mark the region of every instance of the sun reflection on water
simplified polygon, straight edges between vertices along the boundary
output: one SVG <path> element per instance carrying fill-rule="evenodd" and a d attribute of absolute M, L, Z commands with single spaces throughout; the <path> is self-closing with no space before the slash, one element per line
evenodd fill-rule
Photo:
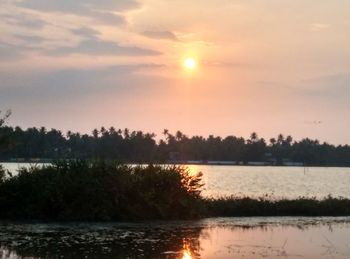
<path fill-rule="evenodd" d="M 195 259 L 192 256 L 189 245 L 188 244 L 184 239 L 183 252 L 183 254 L 182 259 Z"/>

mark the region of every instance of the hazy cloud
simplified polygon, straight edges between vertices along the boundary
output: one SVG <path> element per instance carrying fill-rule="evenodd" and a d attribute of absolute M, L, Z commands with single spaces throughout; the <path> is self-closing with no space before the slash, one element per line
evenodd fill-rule
<path fill-rule="evenodd" d="M 62 12 L 81 13 L 87 10 L 103 10 L 114 11 L 119 12 L 132 9 L 139 7 L 138 1 L 134 0 L 117 0 L 119 1 L 111 0 L 74 0 L 76 1 L 68 0 L 25 0 L 21 2 L 21 6 L 34 9 L 46 11 L 57 12 L 61 11 Z"/>
<path fill-rule="evenodd" d="M 312 78 L 301 81 L 300 83 L 302 87 L 297 90 L 300 95 L 305 96 L 311 101 L 312 99 L 316 99 L 322 102 L 324 106 L 328 105 L 332 105 L 332 108 L 337 107 L 342 107 L 350 108 L 349 98 L 350 96 L 350 74 L 333 74 L 335 75 L 330 75 Z"/>
<path fill-rule="evenodd" d="M 15 37 L 18 39 L 19 39 L 27 44 L 38 44 L 48 39 L 39 36 L 25 35 L 12 35 Z"/>
<path fill-rule="evenodd" d="M 0 19 L 5 23 L 11 25 L 34 29 L 39 29 L 43 28 L 46 24 L 47 23 L 43 20 L 32 15 L 22 13 L 18 14 L 14 14 L 2 13 L 4 14 L 0 14 Z"/>
<path fill-rule="evenodd" d="M 78 36 L 81 36 L 90 39 L 97 39 L 97 38 L 100 33 L 100 32 L 89 27 L 79 27 L 81 28 L 73 29 L 71 31 L 72 33 Z"/>
<path fill-rule="evenodd" d="M 21 53 L 18 48 L 15 47 L 11 45 L 3 43 L 0 43 L 0 57 L 1 61 L 17 58 L 21 55 Z"/>
<path fill-rule="evenodd" d="M 102 22 L 107 23 L 119 24 L 124 22 L 124 17 L 120 13 L 124 11 L 137 8 L 139 5 L 138 1 L 134 0 L 68 0 L 25 0 L 18 4 L 22 7 L 36 10 L 40 11 L 51 12 L 55 12 L 68 13 L 83 16 L 88 16 L 96 19 Z"/>
<path fill-rule="evenodd" d="M 89 38 L 91 39 L 83 40 L 79 45 L 72 47 L 60 47 L 52 50 L 46 51 L 46 54 L 59 56 L 66 55 L 75 54 L 98 55 L 105 55 L 126 56 L 150 56 L 159 55 L 162 53 L 157 51 L 133 46 L 122 46 L 117 43 L 110 41 L 105 41 L 99 40 L 95 38 Z"/>
<path fill-rule="evenodd" d="M 28 74 L 24 74 L 18 77 L 15 72 L 8 74 L 0 71 L 0 78 L 5 79 L 0 82 L 1 95 L 0 96 L 0 103 L 5 103 L 38 102 L 42 103 L 69 99 L 75 100 L 78 95 L 79 99 L 85 96 L 97 94 L 107 91 L 114 91 L 120 93 L 133 91 L 129 86 L 144 88 L 144 76 L 134 73 L 140 70 L 155 69 L 162 65 L 150 64 L 139 64 L 137 65 L 117 65 L 99 68 L 83 69 L 75 69 L 52 71 L 40 71 Z"/>
<path fill-rule="evenodd" d="M 16 45 L 0 42 L 0 62 L 3 61 L 9 61 L 16 60 L 22 57 L 27 50 L 32 50 L 33 48 L 28 47 L 24 47 Z"/>
<path fill-rule="evenodd" d="M 106 24 L 110 24 L 114 25 L 117 24 L 121 24 L 125 23 L 125 19 L 123 15 L 107 12 L 94 12 L 93 15 L 93 17 L 101 22 Z"/>
<path fill-rule="evenodd" d="M 175 34 L 173 32 L 169 31 L 145 31 L 141 34 L 149 38 L 158 39 L 165 39 L 170 40 L 177 41 L 179 40 Z"/>

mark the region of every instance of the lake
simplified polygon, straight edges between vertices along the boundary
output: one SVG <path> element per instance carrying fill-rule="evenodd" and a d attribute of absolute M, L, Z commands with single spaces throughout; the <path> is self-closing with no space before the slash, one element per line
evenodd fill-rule
<path fill-rule="evenodd" d="M 0 259 L 11 258 L 15 259 L 30 258 L 135 258 L 193 259 L 197 258 L 214 259 L 243 258 L 253 259 L 264 258 L 303 258 L 312 259 L 335 258 L 343 259 L 350 258 L 350 218 L 304 218 L 284 217 L 262 218 L 219 218 L 194 221 L 145 222 L 133 223 L 48 224 L 18 223 L 0 222 Z"/>
<path fill-rule="evenodd" d="M 263 258 L 305 258 L 312 259 L 335 258 L 350 258 L 350 217 L 248 217 L 244 218 L 211 218 L 194 221 L 155 221 L 112 223 L 81 223 L 49 224 L 0 221 L 0 259 L 49 258 L 134 258 L 194 259 L 200 258 L 217 259 L 240 258 L 256 259 Z M 216 197 L 228 195 L 260 197 L 266 195 L 270 198 L 292 198 L 303 196 L 323 198 L 328 195 L 350 197 L 350 168 L 341 168 L 265 167 L 189 165 L 190 173 L 202 172 L 205 185 L 203 195 Z M 4 163 L 5 168 L 14 173 L 21 165 L 28 168 L 29 164 Z"/>
<path fill-rule="evenodd" d="M 324 167 L 282 167 L 260 166 L 227 166 L 205 165 L 187 165 L 192 173 L 202 171 L 205 185 L 203 192 L 203 196 L 211 196 L 215 197 L 231 195 L 257 197 L 267 196 L 270 198 L 296 198 L 300 196 L 322 198 L 331 195 L 334 197 L 343 197 L 350 198 L 350 168 Z M 14 173 L 20 166 L 30 166 L 30 164 L 24 163 L 20 164 L 14 163 L 4 163 L 5 168 Z"/>

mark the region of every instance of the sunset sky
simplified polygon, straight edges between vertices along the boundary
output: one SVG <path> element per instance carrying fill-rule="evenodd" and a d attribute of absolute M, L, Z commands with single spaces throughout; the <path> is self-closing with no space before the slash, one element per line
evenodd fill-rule
<path fill-rule="evenodd" d="M 235 135 L 247 137 L 254 131 L 267 139 L 280 133 L 293 135 L 295 139 L 310 137 L 336 144 L 350 144 L 350 1 L 346 0 L 191 0 L 28 0 L 0 0 L 0 110 L 11 109 L 13 113 L 8 124 L 25 127 L 42 126 L 90 133 L 94 127 L 109 126 L 154 132 L 159 136 L 164 128 L 174 131 L 178 129 L 189 135 Z M 192 70 L 183 65 L 186 58 L 193 58 L 197 64 Z"/>

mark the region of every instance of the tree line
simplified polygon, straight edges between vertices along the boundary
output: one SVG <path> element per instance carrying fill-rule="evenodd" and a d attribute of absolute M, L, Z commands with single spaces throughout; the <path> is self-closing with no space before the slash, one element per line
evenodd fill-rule
<path fill-rule="evenodd" d="M 207 137 L 195 136 L 190 137 L 179 131 L 174 134 L 165 129 L 162 138 L 158 141 L 155 134 L 138 131 L 131 131 L 127 129 L 105 128 L 95 129 L 89 134 L 85 134 L 69 131 L 65 134 L 61 131 L 54 129 L 48 130 L 44 127 L 23 129 L 19 127 L 0 126 L 0 160 L 5 161 L 13 159 L 29 159 L 33 158 L 46 159 L 108 159 L 131 163 L 161 163 L 182 161 L 236 161 L 244 164 L 250 161 L 263 162 L 268 162 L 272 164 L 281 164 L 286 161 L 291 162 L 299 162 L 310 166 L 314 165 L 331 166 L 350 166 L 350 145 L 337 146 L 326 143 L 321 143 L 317 140 L 306 138 L 296 142 L 292 137 L 279 134 L 276 138 L 272 138 L 267 141 L 254 133 L 247 139 L 235 136 L 220 137 L 211 135 Z"/>

